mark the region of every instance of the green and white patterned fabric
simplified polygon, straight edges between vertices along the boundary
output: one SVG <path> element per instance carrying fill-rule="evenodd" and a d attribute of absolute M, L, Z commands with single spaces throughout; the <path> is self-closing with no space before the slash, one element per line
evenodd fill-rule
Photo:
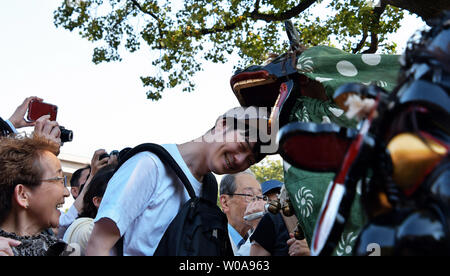
<path fill-rule="evenodd" d="M 400 67 L 398 55 L 359 54 L 350 54 L 335 48 L 323 46 L 317 46 L 307 50 L 298 57 L 298 72 L 307 76 L 311 79 L 320 82 L 324 87 L 328 98 L 332 99 L 335 89 L 344 84 L 354 82 L 366 84 L 375 84 L 390 92 L 395 87 Z M 335 177 L 335 172 L 320 173 L 303 170 L 292 166 L 284 162 L 284 176 L 285 184 L 299 221 L 303 228 L 308 244 L 310 245 L 317 219 L 320 213 L 324 197 L 328 187 Z M 354 128 L 357 122 L 346 117 L 343 111 L 336 106 L 331 100 L 325 101 L 302 96 L 298 98 L 290 114 L 290 122 L 334 123 L 343 127 Z M 361 229 L 365 222 L 365 216 L 360 203 L 360 185 L 351 210 L 351 214 L 340 241 L 333 255 L 352 255 L 352 250 Z"/>
<path fill-rule="evenodd" d="M 298 57 L 297 68 L 298 72 L 307 76 L 311 79 L 315 80 L 323 84 L 330 99 L 333 96 L 335 89 L 344 84 L 351 82 L 356 82 L 368 85 L 375 84 L 391 92 L 396 85 L 398 73 L 400 67 L 399 60 L 400 56 L 396 55 L 366 54 L 350 54 L 338 49 L 326 46 L 316 46 L 306 50 Z"/>

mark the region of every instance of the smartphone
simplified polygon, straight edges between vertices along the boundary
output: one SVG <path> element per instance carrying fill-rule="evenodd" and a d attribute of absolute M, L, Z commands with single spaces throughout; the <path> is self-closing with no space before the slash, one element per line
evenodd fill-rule
<path fill-rule="evenodd" d="M 27 117 L 28 121 L 35 121 L 41 117 L 45 115 L 50 115 L 50 120 L 52 121 L 56 121 L 58 107 L 56 105 L 50 104 L 44 102 L 33 100 L 29 103 L 28 109 L 28 113 Z"/>

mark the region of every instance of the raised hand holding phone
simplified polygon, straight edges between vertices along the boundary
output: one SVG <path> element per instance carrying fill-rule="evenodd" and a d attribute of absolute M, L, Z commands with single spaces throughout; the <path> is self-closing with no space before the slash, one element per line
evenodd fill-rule
<path fill-rule="evenodd" d="M 56 121 L 57 114 L 58 108 L 57 106 L 52 104 L 46 103 L 41 100 L 32 99 L 29 103 L 28 107 L 28 111 L 27 120 L 31 122 L 36 121 L 40 118 L 45 115 L 50 115 L 50 121 Z"/>
<path fill-rule="evenodd" d="M 26 98 L 21 105 L 19 105 L 9 119 L 9 120 L 13 125 L 16 129 L 24 127 L 33 126 L 35 125 L 35 121 L 26 121 L 25 118 L 25 114 L 27 113 L 29 105 L 31 101 L 41 102 L 44 100 L 40 98 L 35 96 L 31 96 Z"/>

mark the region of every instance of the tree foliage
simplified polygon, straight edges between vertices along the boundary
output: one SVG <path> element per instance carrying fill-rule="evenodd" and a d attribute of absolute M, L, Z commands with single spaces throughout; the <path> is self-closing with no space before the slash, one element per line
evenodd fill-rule
<path fill-rule="evenodd" d="M 301 40 L 307 47 L 321 44 L 332 45 L 341 45 L 344 49 L 355 53 L 380 51 L 389 53 L 395 51 L 396 44 L 386 40 L 386 35 L 397 31 L 404 12 L 398 8 L 384 4 L 372 7 L 367 0 L 320 1 L 316 0 L 189 0 L 179 1 L 157 0 L 64 0 L 54 13 L 54 25 L 77 33 L 83 38 L 95 43 L 92 61 L 96 64 L 103 62 L 120 61 L 122 51 L 135 52 L 145 45 L 151 50 L 152 65 L 164 73 L 141 77 L 143 85 L 149 89 L 147 93 L 148 98 L 154 100 L 161 99 L 163 90 L 183 85 L 183 91 L 192 91 L 196 86 L 191 80 L 194 74 L 203 69 L 202 61 L 210 61 L 216 63 L 225 63 L 234 53 L 240 57 L 239 67 L 262 63 L 269 53 L 284 53 L 287 49 L 287 37 L 285 37 L 283 21 L 290 19 L 300 31 Z M 318 14 L 313 14 L 312 9 L 319 6 L 325 8 Z"/>
<path fill-rule="evenodd" d="M 255 175 L 257 179 L 260 183 L 265 182 L 265 181 L 275 179 L 284 182 L 284 175 L 283 166 L 280 160 L 275 160 L 267 158 L 266 158 L 257 164 L 250 167 L 250 169 Z"/>

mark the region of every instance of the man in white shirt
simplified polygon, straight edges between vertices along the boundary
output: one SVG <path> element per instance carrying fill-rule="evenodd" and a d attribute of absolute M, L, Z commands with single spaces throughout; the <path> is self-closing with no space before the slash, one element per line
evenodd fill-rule
<path fill-rule="evenodd" d="M 107 255 L 121 237 L 123 237 L 123 255 L 153 255 L 165 231 L 182 206 L 190 198 L 184 186 L 172 170 L 161 161 L 155 154 L 148 152 L 142 152 L 134 156 L 124 163 L 110 181 L 97 214 L 93 231 L 86 250 L 87 255 Z M 246 114 L 245 109 L 239 107 L 228 112 L 219 118 L 213 128 L 199 138 L 180 145 L 168 144 L 163 146 L 172 156 L 189 179 L 197 195 L 201 193 L 203 176 L 208 173 L 225 174 L 236 173 L 244 170 L 261 159 L 264 155 L 260 153 L 258 143 L 255 139 L 249 139 L 248 133 L 239 128 L 244 124 L 239 124 L 253 119 L 258 120 L 262 117 L 258 114 Z"/>

